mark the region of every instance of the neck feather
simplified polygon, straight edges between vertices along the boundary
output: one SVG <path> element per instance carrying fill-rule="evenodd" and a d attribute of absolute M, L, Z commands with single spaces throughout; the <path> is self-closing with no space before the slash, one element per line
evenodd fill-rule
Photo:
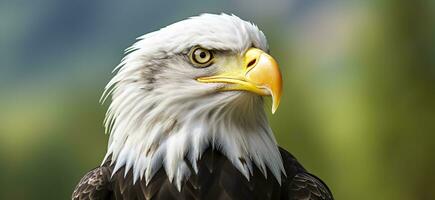
<path fill-rule="evenodd" d="M 280 184 L 281 180 L 281 173 L 285 174 L 280 154 L 274 137 L 263 108 L 263 98 L 250 93 L 237 91 L 212 94 L 202 94 L 197 97 L 194 102 L 189 99 L 165 93 L 154 95 L 154 98 L 144 97 L 139 94 L 135 96 L 125 92 L 118 92 L 114 90 L 112 103 L 109 108 L 106 120 L 106 126 L 110 135 L 107 153 L 105 159 L 111 158 L 115 174 L 121 167 L 125 166 L 125 172 L 133 170 L 134 182 L 143 178 L 148 183 L 159 169 L 163 167 L 170 180 L 174 182 L 179 190 L 181 190 L 181 183 L 193 173 L 198 173 L 197 161 L 201 158 L 202 153 L 208 148 L 212 148 L 221 151 L 248 180 L 253 173 L 253 165 L 257 166 L 266 178 L 268 169 Z M 190 170 L 186 162 L 190 162 L 194 172 Z"/>

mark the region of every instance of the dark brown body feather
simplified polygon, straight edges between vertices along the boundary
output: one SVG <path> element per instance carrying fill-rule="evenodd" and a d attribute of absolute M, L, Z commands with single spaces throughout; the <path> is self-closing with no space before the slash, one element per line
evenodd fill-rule
<path fill-rule="evenodd" d="M 333 200 L 332 195 L 327 186 L 320 179 L 306 171 L 291 154 L 281 148 L 280 150 L 287 176 L 286 178 L 284 175 L 281 186 L 268 170 L 268 178 L 265 178 L 258 168 L 254 167 L 252 176 L 249 181 L 240 173 L 224 155 L 217 151 L 208 150 L 203 154 L 202 159 L 198 161 L 198 174 L 193 173 L 184 183 L 180 192 L 177 189 L 168 179 L 163 168 L 158 171 L 147 186 L 144 180 L 140 180 L 133 184 L 132 175 L 131 171 L 124 177 L 124 169 L 121 169 L 111 177 L 113 166 L 104 165 L 89 172 L 84 176 L 75 189 L 72 196 L 72 200 L 140 200 L 144 199 L 161 200 L 169 200 L 173 199 L 188 200 L 204 199 L 205 200 L 242 200 L 257 199 L 261 200 L 274 199 L 299 200 Z"/>

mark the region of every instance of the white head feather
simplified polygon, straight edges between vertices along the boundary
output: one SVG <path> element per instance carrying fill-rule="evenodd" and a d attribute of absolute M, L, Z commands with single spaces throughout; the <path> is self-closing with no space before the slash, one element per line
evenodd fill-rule
<path fill-rule="evenodd" d="M 105 122 L 106 130 L 110 135 L 105 161 L 110 157 L 115 166 L 114 173 L 125 165 L 125 173 L 132 169 L 134 181 L 144 178 L 147 183 L 162 166 L 172 182 L 173 180 L 180 191 L 182 181 L 190 176 L 191 172 L 187 166 L 185 158 L 189 161 L 197 174 L 197 161 L 208 147 L 221 151 L 247 179 L 252 175 L 252 168 L 255 164 L 266 177 L 267 167 L 279 183 L 281 179 L 281 173 L 285 173 L 278 148 L 264 111 L 262 97 L 252 93 L 240 91 L 218 92 L 219 84 L 208 84 L 197 82 L 195 78 L 216 73 L 221 66 L 212 66 L 205 68 L 194 68 L 186 57 L 187 52 L 194 46 L 200 46 L 209 49 L 230 52 L 230 55 L 241 55 L 250 47 L 254 46 L 265 51 L 269 50 L 265 36 L 254 24 L 244 21 L 233 15 L 220 14 L 222 15 L 205 14 L 172 24 L 155 32 L 141 36 L 135 44 L 126 50 L 127 54 L 116 68 L 116 74 L 106 87 L 104 98 L 111 95 L 112 100 L 107 113 Z"/>

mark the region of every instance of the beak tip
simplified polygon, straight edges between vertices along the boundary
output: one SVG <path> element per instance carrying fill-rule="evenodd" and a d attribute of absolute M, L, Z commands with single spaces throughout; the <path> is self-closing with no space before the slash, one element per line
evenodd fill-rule
<path fill-rule="evenodd" d="M 275 113 L 278 107 L 278 104 L 274 102 L 273 101 L 272 110 L 272 114 L 276 114 Z"/>
<path fill-rule="evenodd" d="M 277 96 L 277 93 L 272 93 L 272 114 L 274 114 L 278 108 L 280 103 L 280 98 L 281 96 L 279 92 Z"/>

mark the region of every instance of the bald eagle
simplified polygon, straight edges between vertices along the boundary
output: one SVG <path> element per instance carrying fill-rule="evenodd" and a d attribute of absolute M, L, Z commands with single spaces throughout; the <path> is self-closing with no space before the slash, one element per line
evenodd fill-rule
<path fill-rule="evenodd" d="M 269 50 L 265 35 L 256 26 L 233 15 L 221 14 L 203 14 L 173 24 L 154 32 L 143 35 L 126 51 L 126 55 L 115 69 L 116 74 L 107 85 L 102 98 L 111 97 L 111 102 L 107 112 L 105 122 L 106 132 L 110 133 L 107 152 L 101 166 L 89 171 L 79 182 L 72 195 L 73 200 L 128 199 L 153 199 L 157 200 L 166 199 L 296 199 L 333 199 L 332 194 L 324 182 L 303 168 L 301 164 L 289 153 L 278 146 L 263 108 L 263 96 L 272 96 L 272 112 L 275 112 L 279 104 L 282 90 L 282 78 L 277 62 L 268 54 Z"/>

